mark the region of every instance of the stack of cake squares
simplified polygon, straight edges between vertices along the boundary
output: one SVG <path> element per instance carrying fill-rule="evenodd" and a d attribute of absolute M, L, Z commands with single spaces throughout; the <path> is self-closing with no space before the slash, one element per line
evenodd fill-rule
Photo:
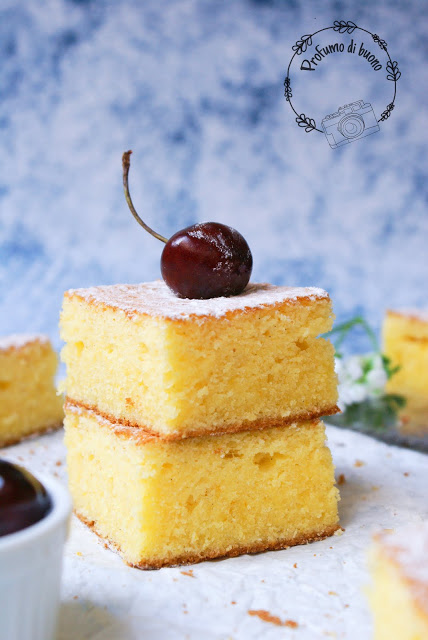
<path fill-rule="evenodd" d="M 76 515 L 135 567 L 156 568 L 200 561 L 206 559 L 284 548 L 330 536 L 339 528 L 333 465 L 320 416 L 336 413 L 337 392 L 333 346 L 320 335 L 331 329 L 333 318 L 330 298 L 322 289 L 281 287 L 250 283 L 242 294 L 227 298 L 192 300 L 177 298 L 162 281 L 142 284 L 105 286 L 66 291 L 61 319 L 63 358 L 67 366 L 65 420 L 69 480 Z"/>

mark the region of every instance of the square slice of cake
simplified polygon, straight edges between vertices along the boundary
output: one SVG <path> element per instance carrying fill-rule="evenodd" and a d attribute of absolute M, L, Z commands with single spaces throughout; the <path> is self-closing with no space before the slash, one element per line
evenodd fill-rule
<path fill-rule="evenodd" d="M 373 582 L 370 597 L 374 619 L 374 640 L 428 640 L 428 522 L 408 526 L 397 532 L 384 532 L 376 536 L 374 546 L 371 552 L 371 562 Z"/>
<path fill-rule="evenodd" d="M 128 564 L 143 568 L 154 568 L 286 547 L 324 538 L 339 529 L 337 505 L 338 492 L 334 484 L 334 469 L 330 452 L 325 443 L 324 425 L 318 420 L 254 431 L 172 440 L 165 440 L 134 428 L 112 423 L 98 414 L 67 402 L 65 424 L 69 484 L 77 515 L 120 552 Z"/>
<path fill-rule="evenodd" d="M 66 343 L 62 355 L 67 367 L 66 394 L 73 403 L 96 410 L 112 420 L 139 427 L 165 438 L 178 438 L 212 433 L 264 428 L 336 413 L 337 387 L 332 343 L 319 336 L 331 329 L 333 318 L 331 302 L 327 293 L 321 289 L 280 287 L 264 284 L 251 284 L 238 297 L 191 300 L 177 298 L 162 281 L 144 284 L 107 286 L 70 291 L 65 294 L 61 321 L 62 337 Z"/>
<path fill-rule="evenodd" d="M 399 371 L 392 376 L 387 384 L 387 392 L 405 396 L 406 404 L 400 414 L 404 430 L 411 432 L 428 432 L 428 312 L 410 310 L 408 311 L 388 311 L 385 318 L 383 329 L 384 352 L 391 360 L 392 366 L 400 366 Z"/>
<path fill-rule="evenodd" d="M 13 335 L 8 337 L 0 338 L 0 447 L 17 442 L 25 437 L 61 426 L 63 421 L 63 398 L 58 396 L 55 388 L 54 379 L 58 363 L 57 356 L 47 337 L 35 335 Z"/>

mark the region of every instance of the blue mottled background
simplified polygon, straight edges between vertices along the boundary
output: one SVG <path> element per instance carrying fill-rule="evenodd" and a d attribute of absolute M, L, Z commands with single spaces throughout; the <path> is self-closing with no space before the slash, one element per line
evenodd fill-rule
<path fill-rule="evenodd" d="M 218 220 L 240 229 L 253 249 L 254 279 L 297 285 L 319 285 L 331 291 L 340 320 L 360 310 L 379 328 L 385 307 L 428 306 L 426 287 L 428 277 L 427 154 L 428 26 L 426 3 L 421 0 L 303 2 L 207 1 L 110 0 L 0 0 L 0 332 L 46 331 L 57 341 L 57 321 L 62 294 L 65 288 L 105 283 L 145 281 L 158 277 L 161 244 L 138 227 L 127 210 L 121 187 L 121 153 L 128 148 L 134 149 L 131 180 L 134 202 L 149 224 L 166 236 L 195 221 Z M 401 70 L 395 110 L 378 133 L 337 150 L 331 150 L 322 134 L 300 130 L 283 95 L 283 80 L 295 41 L 302 35 L 331 24 L 338 19 L 351 20 L 382 37 Z M 372 102 L 377 116 L 390 99 L 393 85 L 361 58 L 338 56 L 324 61 L 315 72 L 297 72 L 292 79 L 295 107 L 318 120 L 345 103 L 360 99 Z M 381 53 L 371 41 L 372 51 Z"/>

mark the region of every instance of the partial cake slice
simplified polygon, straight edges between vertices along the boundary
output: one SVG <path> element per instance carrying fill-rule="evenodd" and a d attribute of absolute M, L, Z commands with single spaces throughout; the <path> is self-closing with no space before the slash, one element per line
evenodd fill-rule
<path fill-rule="evenodd" d="M 428 522 L 412 525 L 395 532 L 384 532 L 376 537 L 371 556 L 373 583 L 371 591 L 371 601 L 374 618 L 374 640 L 428 640 Z"/>
<path fill-rule="evenodd" d="M 406 398 L 406 404 L 400 415 L 404 428 L 410 432 L 424 431 L 428 433 L 428 312 L 410 310 L 408 311 L 388 311 L 386 315 L 383 329 L 384 349 L 385 354 L 390 358 L 393 366 L 399 365 L 399 371 L 391 377 L 387 384 L 387 392 L 402 395 Z"/>
<path fill-rule="evenodd" d="M 334 368 L 334 349 L 330 342 L 318 336 L 331 329 L 333 318 L 331 302 L 327 293 L 321 289 L 280 287 L 264 284 L 252 284 L 239 296 L 203 300 L 184 300 L 175 296 L 162 281 L 136 285 L 116 285 L 69 291 L 65 295 L 61 320 L 62 336 L 66 343 L 62 354 L 67 367 L 66 393 L 73 403 L 96 410 L 112 420 L 139 427 L 165 438 L 176 438 L 213 433 L 265 428 L 334 413 L 337 409 L 337 386 Z"/>
<path fill-rule="evenodd" d="M 320 539 L 333 534 L 339 528 L 337 506 L 338 492 L 334 485 L 334 469 L 330 452 L 325 443 L 324 425 L 318 420 L 257 431 L 167 441 L 134 428 L 112 423 L 95 413 L 67 402 L 65 422 L 69 483 L 77 515 L 120 552 L 128 564 L 143 568 L 154 568 L 286 547 Z"/>
<path fill-rule="evenodd" d="M 33 434 L 56 428 L 62 425 L 63 417 L 63 398 L 57 395 L 54 380 L 58 362 L 57 356 L 47 337 L 36 335 L 13 335 L 8 337 L 0 338 L 0 446 L 11 444 Z"/>

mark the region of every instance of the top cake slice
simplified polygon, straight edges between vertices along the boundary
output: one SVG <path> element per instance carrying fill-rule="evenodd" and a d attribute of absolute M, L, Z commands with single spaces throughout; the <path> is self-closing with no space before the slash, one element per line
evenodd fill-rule
<path fill-rule="evenodd" d="M 319 336 L 331 329 L 333 318 L 331 302 L 327 293 L 319 288 L 276 287 L 268 284 L 251 284 L 238 296 L 205 300 L 190 300 L 177 298 L 162 281 L 143 284 L 105 286 L 66 291 L 61 318 L 62 337 L 66 343 L 62 355 L 67 367 L 66 393 L 72 401 L 122 423 L 141 428 L 165 438 L 178 438 L 197 435 L 265 428 L 337 412 L 337 393 L 333 345 Z"/>

